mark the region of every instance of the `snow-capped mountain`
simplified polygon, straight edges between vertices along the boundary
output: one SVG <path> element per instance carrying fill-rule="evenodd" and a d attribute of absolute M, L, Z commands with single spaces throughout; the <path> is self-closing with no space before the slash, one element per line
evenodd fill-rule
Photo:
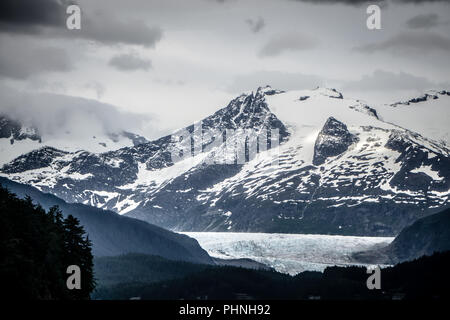
<path fill-rule="evenodd" d="M 116 150 L 124 147 L 136 145 L 148 142 L 145 138 L 139 135 L 125 131 L 118 131 L 117 133 L 99 134 L 81 137 L 75 136 L 68 132 L 61 136 L 41 134 L 37 128 L 33 126 L 28 126 L 21 123 L 4 115 L 0 115 L 0 165 L 6 164 L 21 155 L 46 146 L 55 148 L 66 151 L 72 152 L 82 150 L 99 153 L 107 151 Z"/>
<path fill-rule="evenodd" d="M 408 99 L 404 101 L 397 102 L 389 105 L 384 105 L 377 107 L 378 115 L 383 121 L 390 122 L 408 129 L 427 137 L 446 144 L 448 147 L 450 144 L 450 127 L 448 124 L 450 121 L 449 103 L 450 99 L 450 91 L 442 90 L 440 91 L 430 91 L 420 96 Z"/>
<path fill-rule="evenodd" d="M 445 136 L 427 136 L 429 126 L 416 121 L 430 102 L 440 101 L 439 107 L 428 113 L 436 118 L 448 118 L 450 98 L 446 92 L 436 92 L 437 99 L 425 99 L 418 108 L 399 104 L 374 108 L 358 100 L 344 98 L 342 94 L 333 89 L 321 89 L 283 92 L 266 87 L 238 97 L 214 114 L 202 120 L 203 141 L 200 145 L 195 137 L 198 126 L 192 125 L 183 130 L 195 135 L 193 139 L 183 140 L 172 139 L 176 134 L 150 142 L 102 153 L 83 151 L 72 152 L 46 147 L 24 154 L 3 166 L 1 174 L 15 181 L 33 185 L 43 191 L 52 193 L 70 202 L 80 202 L 130 215 L 167 228 L 186 231 L 247 231 L 321 233 L 356 235 L 394 235 L 411 222 L 440 208 L 447 206 L 450 187 L 450 159 Z M 269 135 L 266 141 L 259 145 L 257 154 L 251 154 L 249 130 L 258 133 L 278 129 L 278 136 Z M 245 142 L 245 163 L 238 162 L 239 154 L 229 151 L 228 146 Z M 193 156 L 174 161 L 173 154 L 186 147 L 187 143 Z M 211 137 L 206 134 L 213 129 L 225 135 Z M 400 114 L 402 106 L 410 108 L 404 111 L 404 119 Z M 448 129 L 447 121 L 441 129 L 445 133 Z M 408 118 L 413 119 L 409 129 Z"/>
<path fill-rule="evenodd" d="M 4 116 L 0 116 L 0 166 L 10 161 L 23 154 L 40 147 L 42 141 L 37 129 L 36 128 L 23 126 L 18 122 L 10 119 Z"/>

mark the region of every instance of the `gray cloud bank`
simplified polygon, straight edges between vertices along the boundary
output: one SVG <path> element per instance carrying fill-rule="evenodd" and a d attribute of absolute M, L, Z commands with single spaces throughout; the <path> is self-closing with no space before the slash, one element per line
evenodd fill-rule
<path fill-rule="evenodd" d="M 355 50 L 365 53 L 371 53 L 379 51 L 397 51 L 414 50 L 422 52 L 441 51 L 446 51 L 450 50 L 450 40 L 448 37 L 432 32 L 428 32 L 424 33 L 402 33 L 380 42 L 368 44 L 356 47 Z"/>
<path fill-rule="evenodd" d="M 440 20 L 440 19 L 438 15 L 434 13 L 429 13 L 431 14 L 421 14 L 413 17 L 406 22 L 407 26 L 412 29 L 427 29 L 439 26 L 440 25 L 445 23 Z"/>
<path fill-rule="evenodd" d="M 13 119 L 18 120 L 27 125 L 34 126 L 44 135 L 53 136 L 59 136 L 70 132 L 72 136 L 82 137 L 102 133 L 117 133 L 123 130 L 127 130 L 139 133 L 144 126 L 152 121 L 151 117 L 121 111 L 115 106 L 88 99 L 63 95 L 40 93 L 26 93 L 15 90 L 5 86 L 0 86 L 0 96 L 2 96 L 0 103 L 0 114 L 6 115 Z"/>
<path fill-rule="evenodd" d="M 287 33 L 285 34 L 281 34 L 274 36 L 263 46 L 259 52 L 259 57 L 266 57 L 277 56 L 285 52 L 290 51 L 299 51 L 312 49 L 318 46 L 318 40 L 315 39 L 303 34 L 297 33 Z"/>
<path fill-rule="evenodd" d="M 68 16 L 66 12 L 68 4 L 76 4 L 76 2 L 67 0 L 0 0 L 0 32 L 7 33 L 11 33 L 38 34 L 44 37 L 54 37 L 81 38 L 107 44 L 122 44 L 141 45 L 147 47 L 154 47 L 156 43 L 162 39 L 163 33 L 162 29 L 157 26 L 148 26 L 144 21 L 137 19 L 119 19 L 110 15 L 106 15 L 101 12 L 89 13 L 84 12 L 81 6 L 81 30 L 68 30 L 66 27 L 66 20 Z"/>
<path fill-rule="evenodd" d="M 139 56 L 132 54 L 122 54 L 114 56 L 110 59 L 109 64 L 110 65 L 121 71 L 134 71 L 139 70 L 148 71 L 152 66 L 151 60 L 140 58 Z"/>
<path fill-rule="evenodd" d="M 228 91 L 239 94 L 243 91 L 249 91 L 261 86 L 269 85 L 276 89 L 289 90 L 308 89 L 324 85 L 324 81 L 320 76 L 297 73 L 287 73 L 275 71 L 261 71 L 244 75 L 240 75 L 234 78 L 233 82 L 227 87 Z"/>
<path fill-rule="evenodd" d="M 359 80 L 346 82 L 343 86 L 343 90 L 372 91 L 392 91 L 413 90 L 417 90 L 440 89 L 448 86 L 448 84 L 436 83 L 424 77 L 419 77 L 408 73 L 402 72 L 397 73 L 381 70 L 376 70 L 371 74 L 365 75 Z"/>
<path fill-rule="evenodd" d="M 37 32 L 36 28 L 48 26 L 58 27 L 62 27 L 65 25 L 66 9 L 69 4 L 68 1 L 62 0 L 2 0 L 0 3 L 0 25 L 2 30 L 10 32 L 26 32 L 33 33 Z"/>
<path fill-rule="evenodd" d="M 450 87 L 450 83 L 438 83 L 427 78 L 418 76 L 405 72 L 393 72 L 377 69 L 373 73 L 364 75 L 359 80 L 348 81 L 336 79 L 327 79 L 316 75 L 297 73 L 287 73 L 275 71 L 261 71 L 235 77 L 233 81 L 228 87 L 228 91 L 238 94 L 244 91 L 249 91 L 261 86 L 269 85 L 276 89 L 288 90 L 309 89 L 319 86 L 334 87 L 342 89 L 344 93 L 348 91 L 368 92 L 372 91 L 385 92 L 398 92 L 411 90 L 422 91 L 430 89 L 445 89 Z"/>
<path fill-rule="evenodd" d="M 64 49 L 53 47 L 40 47 L 29 43 L 23 42 L 11 41 L 11 39 L 2 37 L 0 40 L 0 76 L 15 79 L 25 79 L 38 74 L 49 72 L 66 72 L 73 69 L 73 64 L 70 58 L 67 54 Z"/>
<path fill-rule="evenodd" d="M 160 41 L 163 36 L 163 32 L 161 28 L 157 26 L 149 27 L 146 23 L 141 20 L 129 20 L 123 21 L 106 16 L 100 15 L 89 19 L 87 19 L 81 29 L 76 31 L 70 30 L 63 30 L 63 33 L 67 36 L 73 36 L 95 41 L 106 44 L 118 44 L 141 45 L 145 47 L 155 47 L 156 43 Z"/>

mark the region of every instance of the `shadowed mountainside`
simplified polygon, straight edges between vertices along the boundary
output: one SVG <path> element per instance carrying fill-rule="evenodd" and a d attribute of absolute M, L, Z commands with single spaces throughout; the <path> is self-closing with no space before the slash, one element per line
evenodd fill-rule
<path fill-rule="evenodd" d="M 47 209 L 55 205 L 59 206 L 65 216 L 70 214 L 79 219 L 82 225 L 84 225 L 90 239 L 93 243 L 93 255 L 98 256 L 108 256 L 124 254 L 132 252 L 163 256 L 168 259 L 189 261 L 198 263 L 213 264 L 213 260 L 209 256 L 199 245 L 197 241 L 185 235 L 175 233 L 136 219 L 125 217 L 110 211 L 96 208 L 81 204 L 70 204 L 52 195 L 41 192 L 35 188 L 10 181 L 0 176 L 0 184 L 7 188 L 20 197 L 30 196 L 35 202 L 41 204 L 43 208 Z"/>
<path fill-rule="evenodd" d="M 372 263 L 385 263 L 392 264 L 415 259 L 425 255 L 431 255 L 436 252 L 441 252 L 450 250 L 450 208 L 445 210 L 418 220 L 409 226 L 402 230 L 400 234 L 395 238 L 393 242 L 386 247 L 378 248 L 368 251 L 355 253 L 353 257 L 356 261 Z"/>

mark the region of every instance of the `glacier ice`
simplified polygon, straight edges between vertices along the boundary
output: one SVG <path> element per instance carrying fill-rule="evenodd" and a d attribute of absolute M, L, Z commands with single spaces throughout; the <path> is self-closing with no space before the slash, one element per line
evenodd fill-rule
<path fill-rule="evenodd" d="M 322 271 L 328 266 L 338 265 L 340 266 L 357 264 L 351 260 L 351 253 L 369 249 L 375 246 L 384 246 L 393 241 L 393 237 L 369 237 L 347 236 L 302 234 L 253 233 L 217 232 L 184 232 L 184 234 L 196 239 L 199 243 L 211 256 L 224 259 L 249 258 L 272 267 L 277 271 L 293 275 L 305 271 Z"/>

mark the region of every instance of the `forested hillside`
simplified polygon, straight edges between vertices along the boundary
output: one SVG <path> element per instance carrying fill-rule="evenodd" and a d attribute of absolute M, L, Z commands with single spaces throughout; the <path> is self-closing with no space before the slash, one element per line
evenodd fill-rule
<path fill-rule="evenodd" d="M 2 290 L 8 299 L 63 299 L 67 300 L 80 299 L 89 299 L 95 284 L 93 273 L 93 257 L 91 251 L 92 243 L 86 235 L 84 229 L 76 218 L 70 215 L 64 218 L 58 207 L 53 207 L 46 211 L 39 205 L 34 204 L 31 198 L 20 199 L 6 189 L 0 186 L 0 276 L 2 280 Z M 81 272 L 81 289 L 69 290 L 66 285 L 67 278 L 71 275 L 66 273 L 69 265 L 77 265 Z"/>

